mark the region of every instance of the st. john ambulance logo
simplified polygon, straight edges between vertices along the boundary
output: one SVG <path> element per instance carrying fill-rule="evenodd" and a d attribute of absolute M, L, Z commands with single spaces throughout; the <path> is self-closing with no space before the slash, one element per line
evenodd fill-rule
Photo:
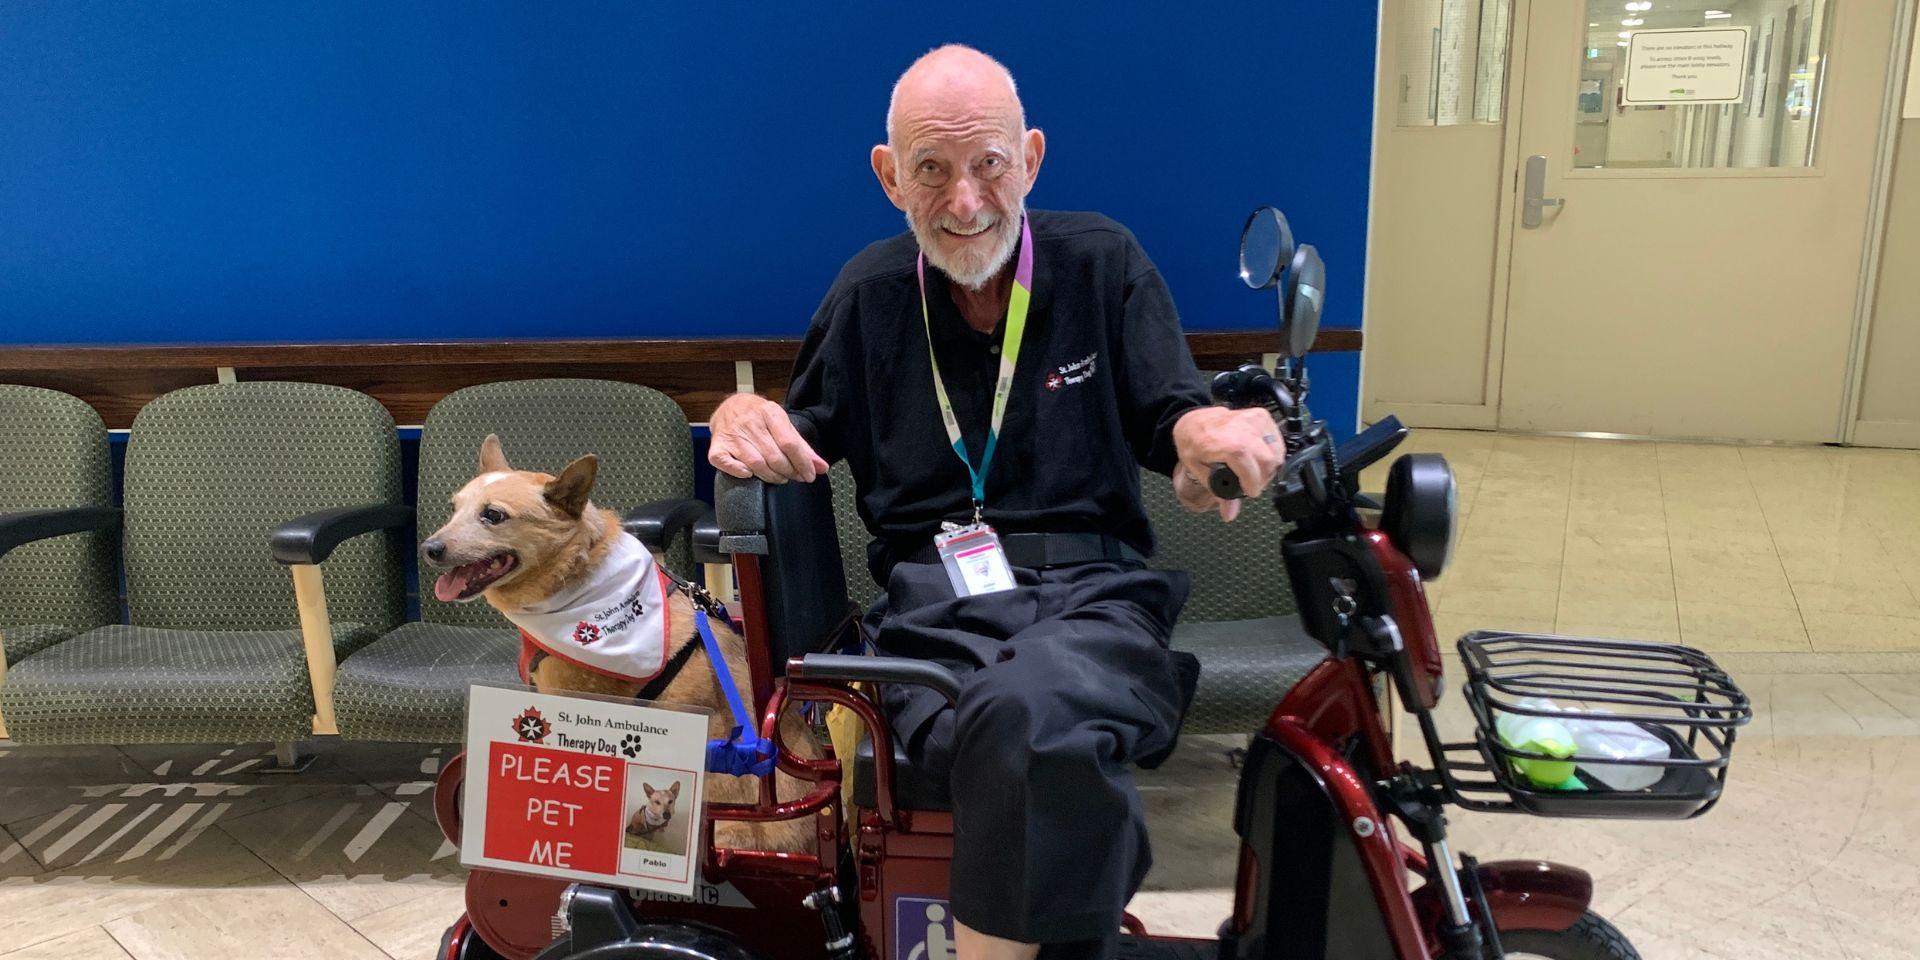
<path fill-rule="evenodd" d="M 517 737 L 523 742 L 542 743 L 551 731 L 551 726 L 537 708 L 530 707 L 512 719 L 512 727 Z"/>
<path fill-rule="evenodd" d="M 1045 387 L 1052 392 L 1058 392 L 1066 387 L 1076 385 L 1092 379 L 1097 371 L 1097 351 L 1084 357 L 1059 366 L 1045 377 Z"/>
<path fill-rule="evenodd" d="M 581 621 L 576 624 L 573 634 L 573 641 L 582 645 L 590 645 L 600 640 L 602 635 L 599 627 L 585 621 Z"/>

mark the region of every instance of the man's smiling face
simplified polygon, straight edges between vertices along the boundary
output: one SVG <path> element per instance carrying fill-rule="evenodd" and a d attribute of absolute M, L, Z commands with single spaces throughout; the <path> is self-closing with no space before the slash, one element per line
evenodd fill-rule
<path fill-rule="evenodd" d="M 1024 116 L 1010 77 L 996 62 L 974 51 L 948 47 L 924 57 L 900 81 L 889 116 L 889 144 L 874 148 L 873 165 L 889 197 L 903 212 L 926 258 L 959 284 L 976 290 L 1004 267 L 1017 247 L 1025 199 L 1037 174 L 1045 143 L 1038 130 L 1024 130 Z"/>

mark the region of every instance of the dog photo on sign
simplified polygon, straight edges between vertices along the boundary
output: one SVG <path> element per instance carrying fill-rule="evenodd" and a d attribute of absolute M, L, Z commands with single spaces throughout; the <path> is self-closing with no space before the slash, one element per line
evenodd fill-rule
<path fill-rule="evenodd" d="M 638 764 L 629 764 L 624 835 L 624 847 L 629 852 L 622 857 L 636 873 L 654 872 L 630 851 L 640 851 L 677 857 L 688 856 L 691 818 L 676 810 L 688 776 L 686 772 Z"/>

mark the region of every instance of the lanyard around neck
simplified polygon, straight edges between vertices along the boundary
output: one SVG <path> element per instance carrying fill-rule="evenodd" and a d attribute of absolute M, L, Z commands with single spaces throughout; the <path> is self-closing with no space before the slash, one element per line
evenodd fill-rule
<path fill-rule="evenodd" d="M 980 464 L 976 468 L 967 452 L 959 425 L 934 352 L 925 283 L 925 254 L 918 255 L 917 266 L 921 301 L 936 394 L 947 434 L 954 451 L 968 469 L 971 479 L 976 522 L 985 499 L 985 480 L 991 465 L 1003 421 L 1030 304 L 1033 269 L 1033 241 L 1029 223 L 1023 215 L 1016 273 L 1011 290 L 1000 359 L 999 371 L 993 395 L 989 431 Z"/>

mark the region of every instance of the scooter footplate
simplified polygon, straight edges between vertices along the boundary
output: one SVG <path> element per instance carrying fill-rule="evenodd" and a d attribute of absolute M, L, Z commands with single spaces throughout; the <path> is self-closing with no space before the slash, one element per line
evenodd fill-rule
<path fill-rule="evenodd" d="M 1116 956 L 1121 960 L 1216 960 L 1218 949 L 1218 941 L 1197 939 L 1160 939 L 1127 935 L 1121 935 Z"/>

